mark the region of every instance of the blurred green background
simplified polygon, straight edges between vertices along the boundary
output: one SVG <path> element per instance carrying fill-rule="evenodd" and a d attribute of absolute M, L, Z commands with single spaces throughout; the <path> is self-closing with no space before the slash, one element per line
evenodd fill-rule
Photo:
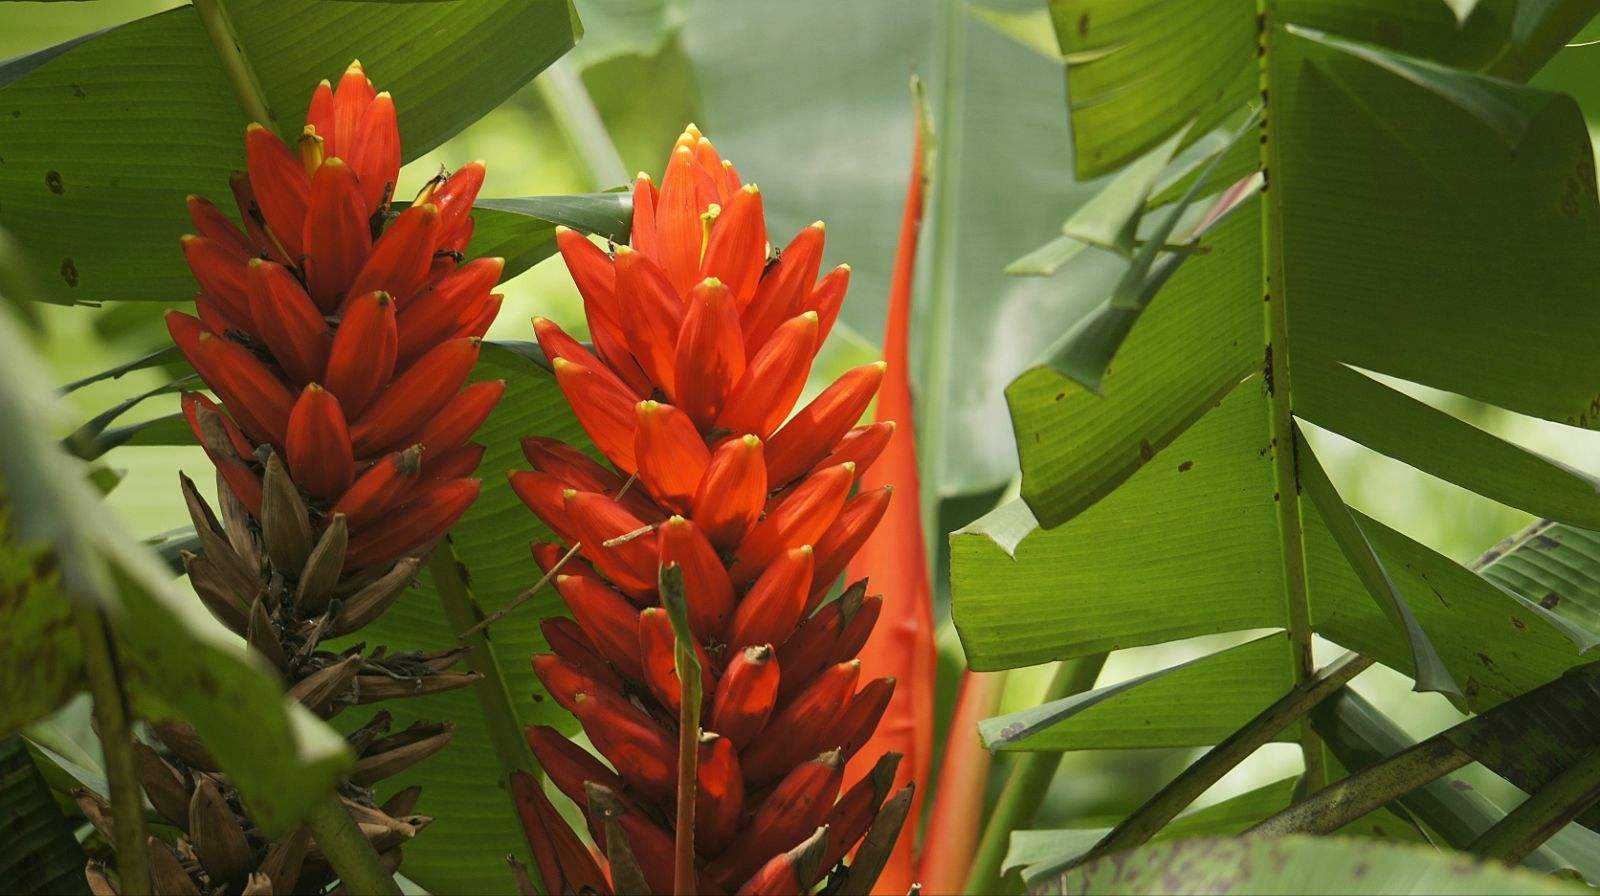
<path fill-rule="evenodd" d="M 932 200 L 949 218 L 936 263 L 927 245 L 919 272 L 919 303 L 939 291 L 957 308 L 947 344 L 932 346 L 921 316 L 914 340 L 949 368 L 951 389 L 941 397 L 944 442 L 934 448 L 946 532 L 989 509 L 1015 466 L 1000 389 L 1036 352 L 1056 286 L 1050 279 L 1003 278 L 1002 266 L 1050 237 L 1069 209 L 1093 188 L 1072 183 L 1060 68 L 962 5 L 917 2 L 743 4 L 738 0 L 578 0 L 588 32 L 564 70 L 580 75 L 624 168 L 603 164 L 552 110 L 550 73 L 404 170 L 398 195 L 407 196 L 439 168 L 488 159 L 487 197 L 560 194 L 612 187 L 615 171 L 658 170 L 675 134 L 693 119 L 768 197 L 775 241 L 819 216 L 829 223 L 830 262 L 850 261 L 857 271 L 846 316 L 858 337 L 841 339 L 845 355 L 869 351 L 881 328 L 888 270 L 909 156 L 912 114 L 905 81 L 914 70 L 928 77 L 948 182 Z M 1327 434 L 1315 433 L 1317 448 L 1350 504 L 1463 563 L 1530 521 L 1527 516 Z M 187 297 L 77 309 L 42 305 L 45 344 L 57 382 L 69 381 L 144 353 L 165 341 L 159 313 Z M 1171 776 L 1190 755 L 1186 750 L 1067 754 L 1036 827 L 1131 808 Z M 173 468 L 204 469 L 199 448 L 120 448 L 110 458 L 126 476 L 110 503 L 138 532 L 156 534 L 186 523 Z M 0 58 L 21 54 L 178 5 L 168 0 L 99 0 L 87 3 L 9 3 L 0 30 Z M 1405 389 L 1487 430 L 1591 473 L 1600 473 L 1600 435 L 1522 418 L 1460 398 L 1405 385 Z M 579 300 L 560 262 L 551 259 L 505 285 L 505 307 L 490 336 L 528 340 L 534 313 L 583 332 Z M 1418 736 L 1444 728 L 1458 716 L 1440 697 L 1410 694 L 1408 680 L 1376 668 L 1357 681 L 1363 691 Z M 1575 94 L 1594 127 L 1600 116 L 1600 46 L 1567 48 L 1535 82 Z M 1116 652 L 1101 678 L 1102 685 L 1215 649 L 1215 638 Z M 1208 802 L 1296 771 L 1296 747 L 1275 744 L 1234 772 L 1207 797 Z M 145 371 L 78 391 L 68 399 L 83 418 L 163 380 L 160 371 Z M 1011 675 L 1006 709 L 1036 704 L 1047 673 L 1028 669 Z M 1042 23 L 1040 2 L 995 2 L 1025 36 Z M 959 649 L 947 623 L 940 635 L 948 683 L 959 668 Z M 151 401 L 137 416 L 170 413 L 169 405 Z M 948 617 L 948 592 L 940 586 L 939 618 Z M 948 101 L 951 84 L 961 84 L 960 102 Z M 368 71 L 381 88 L 386 73 Z"/>

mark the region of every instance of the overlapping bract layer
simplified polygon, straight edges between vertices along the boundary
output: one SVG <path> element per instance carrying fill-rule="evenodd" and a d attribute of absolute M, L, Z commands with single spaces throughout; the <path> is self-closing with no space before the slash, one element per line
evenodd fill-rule
<path fill-rule="evenodd" d="M 882 363 L 852 369 L 791 417 L 819 347 L 838 315 L 850 271 L 843 265 L 819 279 L 825 228 L 813 223 L 776 254 L 769 247 L 759 193 L 691 125 L 675 146 L 659 189 L 644 174 L 635 182 L 631 243 L 608 253 L 573 231 L 558 230 L 558 245 L 583 297 L 593 352 L 544 319 L 534 322 L 538 339 L 574 412 L 613 470 L 556 441 L 532 437 L 523 443 L 532 470 L 511 473 L 513 489 L 565 544 L 535 544 L 534 551 L 574 618 L 546 620 L 542 628 L 554 652 L 533 660 L 547 691 L 577 718 L 613 771 L 551 729 L 531 729 L 529 742 L 557 786 L 585 810 L 591 830 L 603 845 L 602 811 L 590 796 L 596 785 L 616 797 L 629 846 L 651 890 L 670 892 L 680 690 L 675 671 L 673 631 L 656 593 L 659 568 L 669 562 L 682 568 L 690 624 L 706 675 L 695 842 L 701 885 L 706 891 L 775 892 L 771 887 L 809 886 L 861 838 L 885 798 L 893 772 L 844 787 L 844 763 L 868 739 L 894 688 L 892 678 L 860 683 L 856 656 L 878 616 L 882 601 L 857 582 L 841 599 L 818 607 L 887 508 L 889 487 L 851 495 L 860 476 L 884 448 L 894 424 L 857 425 L 883 379 Z M 520 797 L 546 886 L 603 879 L 560 821 L 531 790 Z"/>
<path fill-rule="evenodd" d="M 484 165 L 476 162 L 429 182 L 413 204 L 392 215 L 391 200 L 401 162 L 394 103 L 353 62 L 335 91 L 325 80 L 313 95 L 304 131 L 293 149 L 260 124 L 246 129 L 247 172 L 232 179 L 242 230 L 205 199 L 190 196 L 189 209 L 197 234 L 183 237 L 184 252 L 201 289 L 195 300 L 199 317 L 171 311 L 166 319 L 172 338 L 221 402 L 227 439 L 208 438 L 201 425 L 202 409 L 216 409 L 203 395 L 185 395 L 184 412 L 230 488 L 252 515 L 261 515 L 261 468 L 267 450 L 281 457 L 322 522 L 343 513 L 350 529 L 348 567 L 370 567 L 423 549 L 447 529 L 476 498 L 480 485 L 470 477 L 484 449 L 468 440 L 503 394 L 503 382 L 465 384 L 479 353 L 479 341 L 498 312 L 502 297 L 493 292 L 503 266 L 501 258 L 463 259 L 472 231 L 471 207 L 484 178 Z"/>

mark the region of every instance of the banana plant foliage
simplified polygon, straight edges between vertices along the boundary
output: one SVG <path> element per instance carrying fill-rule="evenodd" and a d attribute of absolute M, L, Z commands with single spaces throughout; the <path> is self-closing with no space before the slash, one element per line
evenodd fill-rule
<path fill-rule="evenodd" d="M 1150 0 L 1052 0 L 1049 15 L 1064 64 L 1077 177 L 1111 176 L 1103 194 L 1068 217 L 1063 236 L 1080 245 L 1053 264 L 1063 314 L 1051 325 L 1057 341 L 1005 390 L 1022 470 L 1021 497 L 951 536 L 954 618 L 973 669 L 996 670 L 1197 636 L 1265 629 L 1281 630 L 1104 694 L 1082 695 L 986 726 L 991 743 L 1024 750 L 1213 745 L 1311 674 L 1314 634 L 1390 666 L 1469 711 L 1486 710 L 1560 676 L 1598 637 L 1591 611 L 1465 567 L 1346 505 L 1312 447 L 1331 432 L 1479 494 L 1580 531 L 1600 528 L 1597 480 L 1498 438 L 1411 396 L 1417 383 L 1550 421 L 1595 428 L 1600 359 L 1590 344 L 1600 318 L 1590 266 L 1600 241 L 1592 148 L 1575 101 L 1524 83 L 1600 9 L 1594 1 L 1449 3 L 1400 0 L 1267 0 L 1200 0 L 1175 6 Z M 1326 779 L 1318 736 L 1302 722 L 1279 736 L 1302 743 L 1313 779 Z"/>

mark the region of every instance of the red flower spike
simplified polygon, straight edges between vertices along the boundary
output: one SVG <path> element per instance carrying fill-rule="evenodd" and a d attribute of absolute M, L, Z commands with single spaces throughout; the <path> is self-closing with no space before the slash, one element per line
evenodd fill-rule
<path fill-rule="evenodd" d="M 319 379 L 324 371 L 330 351 L 330 334 L 321 313 L 292 274 L 281 266 L 269 261 L 253 259 L 248 264 L 248 301 L 255 332 L 295 383 L 306 383 Z"/>
<path fill-rule="evenodd" d="M 820 863 L 821 868 L 831 868 L 844 858 L 850 849 L 868 830 L 889 793 L 900 758 L 899 754 L 890 753 L 884 755 L 870 773 L 856 780 L 837 801 L 828 814 L 829 843 Z"/>
<path fill-rule="evenodd" d="M 649 176 L 642 172 L 637 174 L 632 191 L 633 209 L 632 225 L 630 233 L 630 247 L 660 265 L 662 260 L 656 217 L 657 193 L 654 185 Z"/>
<path fill-rule="evenodd" d="M 624 786 L 621 778 L 560 732 L 548 726 L 528 726 L 524 732 L 528 744 L 542 768 L 560 791 L 580 806 L 585 806 L 587 801 L 584 786 L 584 781 L 591 781 L 607 787 L 620 796 L 623 792 Z"/>
<path fill-rule="evenodd" d="M 786 701 L 805 687 L 825 668 L 854 656 L 868 638 L 881 613 L 882 597 L 875 595 L 862 598 L 865 582 L 852 587 L 841 598 L 826 605 L 805 620 L 777 652 L 781 675 L 778 693 L 779 699 Z"/>
<path fill-rule="evenodd" d="M 362 196 L 369 216 L 379 211 L 391 198 L 401 164 L 401 148 L 396 115 L 393 99 L 387 91 L 377 94 L 369 105 L 360 123 L 361 134 L 356 144 L 349 152 L 348 160 L 360 183 Z"/>
<path fill-rule="evenodd" d="M 696 848 L 703 854 L 715 854 L 727 846 L 737 834 L 745 805 L 745 791 L 735 745 L 727 738 L 708 731 L 702 737 L 698 749 L 697 778 L 698 782 L 695 833 Z"/>
<path fill-rule="evenodd" d="M 278 377 L 259 362 L 254 354 L 239 344 L 206 330 L 194 317 L 170 310 L 166 316 L 169 331 L 175 342 L 203 379 L 216 393 L 243 429 L 257 440 L 281 446 L 294 399 Z"/>
<path fill-rule="evenodd" d="M 815 544 L 839 514 L 854 479 L 854 465 L 848 463 L 816 473 L 804 481 L 770 513 L 753 527 L 737 549 L 731 573 L 736 584 L 751 581 L 783 551 L 805 544 Z"/>
<path fill-rule="evenodd" d="M 608 496 L 568 489 L 563 493 L 564 509 L 575 536 L 582 542 L 582 554 L 604 575 L 634 597 L 654 593 L 659 562 L 655 540 L 646 533 L 608 546 L 605 542 L 636 533 L 646 525 Z"/>
<path fill-rule="evenodd" d="M 576 540 L 573 527 L 567 523 L 563 494 L 570 487 L 556 477 L 547 473 L 535 471 L 512 471 L 508 474 L 512 490 L 534 514 L 561 538 L 571 541 Z M 557 550 L 557 556 L 566 552 Z"/>
<path fill-rule="evenodd" d="M 785 485 L 812 467 L 855 426 L 875 395 L 886 365 L 880 361 L 849 370 L 791 418 L 768 442 L 765 452 L 769 482 L 775 485 Z"/>
<path fill-rule="evenodd" d="M 621 691 L 626 686 L 599 654 L 579 625 L 571 619 L 564 617 L 550 617 L 540 622 L 541 632 L 553 652 L 586 675 L 613 691 Z"/>
<path fill-rule="evenodd" d="M 742 750 L 765 724 L 777 700 L 781 670 L 770 645 L 763 644 L 734 653 L 716 688 L 707 728 L 721 733 Z"/>
<path fill-rule="evenodd" d="M 743 308 L 742 327 L 747 354 L 754 354 L 783 322 L 810 309 L 807 303 L 816 280 L 823 254 L 825 226 L 819 221 L 802 230 L 782 252 L 772 270 L 763 277 L 754 295 Z"/>
<path fill-rule="evenodd" d="M 610 258 L 600 245 L 569 230 L 557 230 L 557 243 L 582 296 L 595 347 L 591 351 L 543 320 L 534 326 L 560 386 L 583 426 L 616 472 L 548 439 L 530 439 L 523 446 L 535 473 L 513 473 L 514 487 L 566 544 L 534 544 L 534 557 L 547 572 L 580 545 L 586 561 L 571 561 L 559 585 L 575 608 L 576 620 L 546 625 L 548 639 L 568 665 L 598 680 L 618 662 L 638 663 L 627 697 L 605 712 L 580 705 L 587 729 L 605 723 L 600 749 L 631 779 L 646 778 L 624 793 L 636 803 L 620 818 L 649 887 L 666 892 L 689 854 L 675 854 L 673 837 L 649 820 L 675 817 L 672 750 L 678 687 L 674 637 L 665 613 L 655 606 L 658 564 L 673 563 L 684 573 L 687 608 L 709 698 L 700 750 L 696 838 L 676 845 L 691 853 L 702 887 L 714 892 L 801 892 L 815 884 L 825 855 L 846 855 L 862 836 L 887 794 L 887 784 L 852 790 L 832 836 L 822 822 L 840 789 L 841 766 L 861 745 L 889 701 L 890 682 L 869 683 L 857 697 L 860 665 L 854 657 L 873 631 L 883 600 L 864 597 L 864 583 L 802 622 L 874 523 L 888 494 L 871 489 L 856 501 L 847 500 L 865 468 L 889 450 L 892 424 L 856 426 L 884 373 L 876 364 L 850 371 L 774 435 L 799 397 L 821 342 L 839 314 L 850 270 L 844 266 L 818 281 L 825 232 L 820 223 L 802 231 L 770 265 L 760 195 L 692 124 L 677 141 L 660 189 L 641 174 L 633 185 L 632 247 L 614 248 Z M 579 613 L 572 593 L 600 594 L 608 614 Z M 561 785 L 582 807 L 593 797 L 577 781 Z M 825 774 L 804 760 L 828 749 Z M 617 730 L 642 724 L 645 735 L 629 740 Z M 605 839 L 589 812 L 590 833 Z M 633 472 L 636 489 L 621 484 Z"/>
<path fill-rule="evenodd" d="M 735 547 L 761 515 L 768 489 L 763 443 L 757 436 L 747 435 L 728 440 L 714 452 L 703 474 L 693 501 L 693 518 L 715 546 L 724 549 Z"/>
<path fill-rule="evenodd" d="M 465 442 L 484 422 L 503 396 L 506 386 L 502 379 L 474 383 L 464 389 L 442 410 L 420 428 L 407 440 L 424 446 L 424 450 L 438 454 L 449 450 Z"/>
<path fill-rule="evenodd" d="M 352 156 L 361 137 L 360 125 L 370 105 L 376 96 L 376 89 L 366 75 L 360 61 L 351 62 L 342 75 L 333 97 L 331 110 L 332 116 L 329 128 L 323 135 L 329 142 L 328 153 L 347 157 Z"/>
<path fill-rule="evenodd" d="M 785 322 L 754 356 L 730 394 L 715 423 L 720 427 L 737 432 L 752 432 L 766 439 L 787 416 L 804 388 L 817 345 L 818 319 L 815 312 L 808 312 Z"/>
<path fill-rule="evenodd" d="M 803 545 L 785 552 L 762 573 L 739 604 L 728 637 L 730 648 L 738 649 L 761 644 L 782 644 L 791 636 L 803 613 L 812 584 L 814 563 L 811 545 Z"/>
<path fill-rule="evenodd" d="M 559 544 L 540 542 L 530 543 L 531 551 L 542 572 L 549 574 L 569 551 Z M 586 560 L 574 557 L 566 561 L 560 570 L 565 574 L 586 577 L 596 581 L 602 581 L 600 576 Z M 556 620 L 563 617 L 551 617 Z"/>
<path fill-rule="evenodd" d="M 486 451 L 486 446 L 478 443 L 467 443 L 452 449 L 424 458 L 424 482 L 470 477 L 475 473 Z"/>
<path fill-rule="evenodd" d="M 618 819 L 622 831 L 651 891 L 655 893 L 672 893 L 673 885 L 674 842 L 672 837 L 638 811 L 629 811 Z"/>
<path fill-rule="evenodd" d="M 653 497 L 663 505 L 681 512 L 687 511 L 709 461 L 710 453 L 691 419 L 682 411 L 672 406 L 646 400 L 637 404 L 634 452 L 638 465 L 639 479 Z"/>
<path fill-rule="evenodd" d="M 237 254 L 225 243 L 204 237 L 186 235 L 180 240 L 188 265 L 203 291 L 221 301 L 231 316 L 249 319 L 246 277 L 246 259 Z"/>
<path fill-rule="evenodd" d="M 821 825 L 838 795 L 843 780 L 844 762 L 838 751 L 828 751 L 795 767 L 758 807 L 737 842 L 707 870 L 719 880 L 729 886 L 747 878 L 764 864 L 769 856 L 785 851 L 799 842 Z"/>
<path fill-rule="evenodd" d="M 625 247 L 619 247 L 616 256 L 617 295 L 623 300 L 620 324 L 627 347 L 651 381 L 662 388 L 670 399 L 675 397 L 674 366 L 684 313 L 683 302 L 661 270 L 643 255 Z"/>
<path fill-rule="evenodd" d="M 659 562 L 663 564 L 677 563 L 683 571 L 688 619 L 694 636 L 706 642 L 720 642 L 727 628 L 736 600 L 732 581 L 712 545 L 693 523 L 680 516 L 673 516 L 660 525 L 658 537 Z"/>
<path fill-rule="evenodd" d="M 673 152 L 664 175 L 656 208 L 657 228 L 660 245 L 661 267 L 674 289 L 680 294 L 687 291 L 696 280 L 701 257 L 702 241 L 701 206 L 696 195 L 693 153 L 689 147 L 680 144 Z"/>
<path fill-rule="evenodd" d="M 636 609 L 619 594 L 601 582 L 585 576 L 557 575 L 556 580 L 557 589 L 573 617 L 593 641 L 597 651 L 627 679 L 642 682 L 645 678 L 639 656 L 639 621 Z"/>
<path fill-rule="evenodd" d="M 504 300 L 504 295 L 500 293 L 491 293 L 485 301 L 481 302 L 461 326 L 452 334 L 452 338 L 467 338 L 480 339 L 484 337 L 497 317 Z"/>
<path fill-rule="evenodd" d="M 867 741 L 875 730 L 887 707 L 894 691 L 896 680 L 892 677 L 884 677 L 869 682 L 858 691 L 834 723 L 828 740 L 836 745 L 846 760 L 852 757 Z"/>
<path fill-rule="evenodd" d="M 339 398 L 349 416 L 360 415 L 388 381 L 394 369 L 398 336 L 394 301 L 385 293 L 372 291 L 347 302 L 341 322 L 334 336 L 323 380 L 324 385 Z"/>
<path fill-rule="evenodd" d="M 308 208 L 304 224 L 303 243 L 306 252 L 305 267 L 308 288 L 318 307 L 328 314 L 338 309 L 339 301 L 352 283 L 372 248 L 370 213 L 364 204 L 356 173 L 341 159 L 333 157 L 321 164 L 312 178 Z"/>
<path fill-rule="evenodd" d="M 346 564 L 350 568 L 360 568 L 395 559 L 410 551 L 430 545 L 452 525 L 478 497 L 482 485 L 478 480 L 463 479 L 445 482 L 420 492 L 399 508 L 394 515 L 394 524 L 383 528 L 371 528 L 354 534 L 350 538 Z"/>
<path fill-rule="evenodd" d="M 881 454 L 892 436 L 895 428 L 894 421 L 882 421 L 853 428 L 840 439 L 832 452 L 816 464 L 814 469 L 821 469 L 849 461 L 856 464 L 856 473 L 858 480 Z"/>
<path fill-rule="evenodd" d="M 573 711 L 576 704 L 575 697 L 580 693 L 599 695 L 620 699 L 620 694 L 608 685 L 590 675 L 583 669 L 554 654 L 537 654 L 532 659 L 533 670 L 546 690 L 558 704 L 569 711 Z"/>
<path fill-rule="evenodd" d="M 210 201 L 198 196 L 191 195 L 185 198 L 190 218 L 199 235 L 214 242 L 224 250 L 244 260 L 254 255 L 257 250 L 246 236 Z"/>
<path fill-rule="evenodd" d="M 533 322 L 534 330 L 542 351 L 553 364 L 558 359 L 580 366 L 604 382 L 608 388 L 618 394 L 636 398 L 636 393 L 599 359 L 584 346 L 551 321 L 542 317 L 534 317 Z"/>
<path fill-rule="evenodd" d="M 811 295 L 806 307 L 819 315 L 818 341 L 819 346 L 826 339 L 837 319 L 848 287 L 851 270 L 849 264 L 841 264 L 827 275 Z"/>
<path fill-rule="evenodd" d="M 675 394 L 684 409 L 699 427 L 708 430 L 722 410 L 725 400 L 745 369 L 745 354 L 737 309 L 729 289 L 716 279 L 705 279 L 689 293 L 688 308 L 677 340 L 674 365 Z"/>
<path fill-rule="evenodd" d="M 624 491 L 625 480 L 613 471 L 602 466 L 581 452 L 557 440 L 543 437 L 525 437 L 521 443 L 524 455 L 536 470 L 553 475 L 567 486 L 583 491 L 595 492 L 612 496 L 634 515 L 647 522 L 659 521 L 665 514 L 639 489 L 630 487 Z"/>
<path fill-rule="evenodd" d="M 600 694 L 579 693 L 573 697 L 573 711 L 599 753 L 606 758 L 624 780 L 652 799 L 660 799 L 673 793 L 676 779 L 676 752 L 673 738 L 645 714 L 623 699 Z"/>
<path fill-rule="evenodd" d="M 813 680 L 809 687 L 780 709 L 769 721 L 764 731 L 740 756 L 748 782 L 762 786 L 778 779 L 806 756 L 817 750 L 835 746 L 827 742 L 833 732 L 827 728 L 839 711 L 853 695 L 860 668 L 859 659 L 833 665 Z"/>
<path fill-rule="evenodd" d="M 696 132 L 693 142 L 689 144 L 694 156 L 695 169 L 696 198 L 698 206 L 705 207 L 715 203 L 726 208 L 741 185 L 736 178 L 729 182 L 721 158 L 711 141 Z"/>
<path fill-rule="evenodd" d="M 184 393 L 181 402 L 184 415 L 197 440 L 203 447 L 228 487 L 251 514 L 259 515 L 263 491 L 261 479 L 241 458 L 250 456 L 250 446 L 245 437 L 217 406 L 204 396 L 197 393 Z M 202 416 L 214 419 L 222 432 L 221 436 L 206 433 L 209 423 Z"/>
<path fill-rule="evenodd" d="M 337 398 L 314 382 L 304 388 L 290 415 L 285 442 L 286 460 L 293 479 L 313 496 L 326 500 L 337 498 L 350 485 L 354 475 L 354 463 L 349 432 Z"/>
<path fill-rule="evenodd" d="M 184 392 L 181 397 L 180 404 L 186 419 L 198 442 L 205 447 L 207 443 L 200 417 L 201 413 L 214 413 L 220 422 L 233 452 L 231 456 L 235 459 L 249 458 L 253 453 L 253 446 L 232 420 L 226 415 L 221 407 L 199 392 Z"/>
<path fill-rule="evenodd" d="M 336 131 L 334 120 L 334 95 L 331 84 L 327 79 L 323 79 L 314 89 L 308 108 L 305 125 L 312 129 L 324 140 L 324 155 L 336 155 L 339 148 L 335 145 Z"/>
<path fill-rule="evenodd" d="M 428 276 L 437 238 L 438 212 L 434 206 L 425 204 L 407 208 L 391 224 L 373 248 L 349 289 L 349 295 L 361 295 L 373 291 L 384 291 L 393 296 L 402 307 L 420 291 Z"/>
<path fill-rule="evenodd" d="M 205 293 L 198 293 L 195 298 L 197 314 L 206 329 L 218 334 L 237 333 L 256 337 L 254 324 L 248 319 L 235 319 L 232 311 L 228 310 L 224 302 L 216 297 Z"/>
<path fill-rule="evenodd" d="M 699 268 L 699 278 L 716 278 L 725 284 L 739 306 L 746 304 L 754 292 L 766 261 L 767 243 L 761 195 L 758 186 L 747 184 L 734 191 L 730 197 L 719 198 L 724 204 L 712 227 Z"/>
<path fill-rule="evenodd" d="M 675 639 L 667 612 L 659 607 L 651 607 L 639 612 L 639 652 L 645 682 L 660 702 L 674 713 L 679 710 L 681 690 L 675 667 Z M 693 645 L 701 663 L 703 692 L 709 694 L 713 684 L 710 658 L 698 642 Z"/>
<path fill-rule="evenodd" d="M 397 325 L 398 332 L 397 365 L 403 369 L 432 346 L 452 336 L 490 302 L 492 291 L 504 268 L 504 260 L 500 258 L 479 258 L 445 275 L 408 305 L 398 316 Z"/>
<path fill-rule="evenodd" d="M 310 180 L 300 159 L 278 136 L 259 124 L 253 123 L 246 128 L 246 162 L 251 191 L 267 228 L 287 253 L 290 259 L 297 259 L 303 255 L 302 233 L 310 196 Z"/>
<path fill-rule="evenodd" d="M 528 772 L 517 770 L 512 772 L 510 780 L 513 799 L 521 821 L 526 839 L 534 855 L 542 880 L 552 893 L 609 893 L 610 889 L 592 855 L 567 824 L 545 795 L 540 780 Z"/>
<path fill-rule="evenodd" d="M 560 357 L 552 358 L 552 366 L 557 382 L 579 422 L 599 450 L 620 469 L 630 474 L 636 470 L 633 431 L 635 417 L 634 398 L 595 371 Z"/>
<path fill-rule="evenodd" d="M 371 465 L 354 481 L 333 506 L 332 513 L 344 514 L 351 529 L 360 529 L 399 502 L 409 491 L 420 475 L 422 450 L 416 445 L 387 455 Z"/>
<path fill-rule="evenodd" d="M 460 390 L 478 358 L 481 343 L 473 339 L 457 339 L 442 343 L 431 350 L 385 388 L 360 415 L 351 431 L 357 456 L 367 457 L 392 448 L 406 436 L 416 431 L 444 407 Z"/>
<path fill-rule="evenodd" d="M 816 882 L 816 877 L 830 866 L 824 866 L 813 858 L 820 853 L 819 838 L 826 838 L 828 831 L 824 828 L 820 828 L 815 834 L 787 852 L 774 856 L 742 885 L 735 896 L 787 896 L 791 894 L 809 892 Z"/>
<path fill-rule="evenodd" d="M 637 396 L 648 394 L 652 387 L 630 352 L 622 323 L 623 316 L 616 292 L 616 270 L 611 258 L 582 234 L 560 225 L 556 229 L 557 245 L 583 299 L 586 319 L 597 352 Z"/>
<path fill-rule="evenodd" d="M 439 210 L 441 232 L 449 232 L 458 228 L 466 221 L 486 177 L 486 164 L 479 159 L 460 167 L 433 190 L 430 200 Z"/>
<path fill-rule="evenodd" d="M 818 602 L 832 583 L 844 572 L 848 562 L 865 543 L 884 516 L 891 501 L 893 490 L 892 486 L 885 487 L 858 494 L 846 502 L 835 521 L 817 543 L 817 571 L 813 587 L 812 602 Z"/>

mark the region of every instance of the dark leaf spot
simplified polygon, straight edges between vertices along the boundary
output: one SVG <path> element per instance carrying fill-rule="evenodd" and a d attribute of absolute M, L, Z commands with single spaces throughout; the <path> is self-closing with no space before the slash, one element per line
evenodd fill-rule
<path fill-rule="evenodd" d="M 1194 466 L 1194 462 L 1191 460 L 1186 460 L 1178 465 L 1178 470 L 1180 473 L 1189 471 Z"/>
<path fill-rule="evenodd" d="M 74 287 L 78 285 L 79 279 L 79 274 L 74 262 L 71 258 L 64 258 L 61 264 L 59 271 L 62 278 L 68 285 Z"/>
<path fill-rule="evenodd" d="M 60 173 L 54 170 L 46 172 L 44 180 L 48 189 L 53 193 L 58 195 L 64 193 L 64 186 Z"/>

